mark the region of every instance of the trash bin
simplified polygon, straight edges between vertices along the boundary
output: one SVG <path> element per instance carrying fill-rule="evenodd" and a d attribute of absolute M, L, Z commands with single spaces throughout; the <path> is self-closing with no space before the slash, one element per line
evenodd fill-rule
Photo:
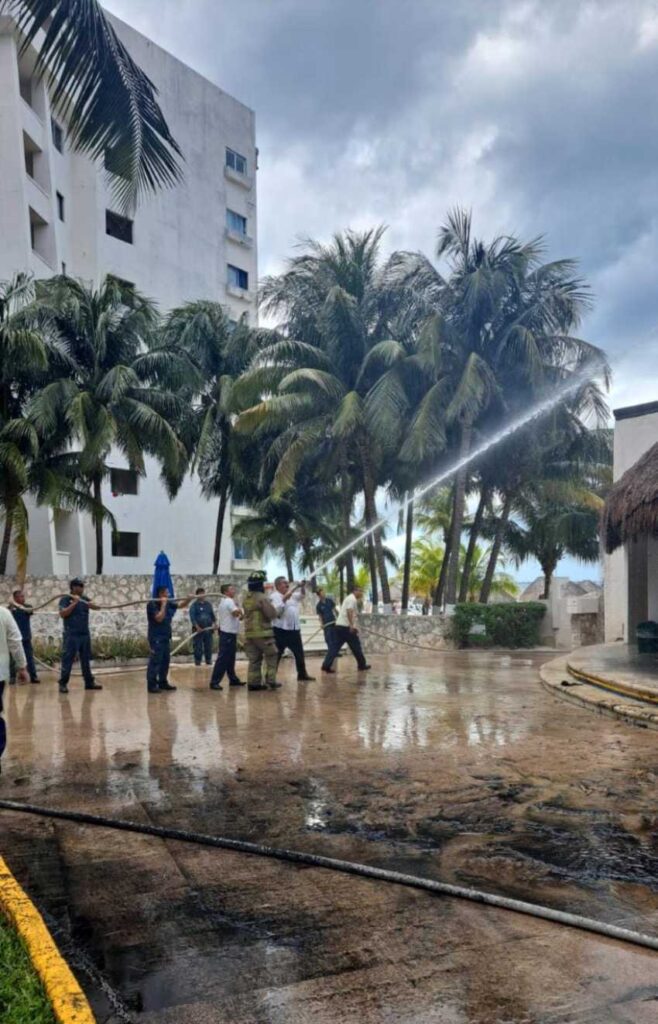
<path fill-rule="evenodd" d="M 636 636 L 638 649 L 638 653 L 643 654 L 653 654 L 658 653 L 658 622 L 650 621 L 639 623 L 636 629 Z"/>

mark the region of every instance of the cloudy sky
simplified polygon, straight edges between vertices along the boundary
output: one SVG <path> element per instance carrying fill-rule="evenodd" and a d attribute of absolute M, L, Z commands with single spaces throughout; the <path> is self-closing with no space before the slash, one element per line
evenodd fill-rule
<path fill-rule="evenodd" d="M 107 7 L 256 110 L 259 151 L 259 246 L 262 273 L 277 270 L 299 235 L 326 238 L 337 229 L 387 223 L 387 247 L 432 250 L 445 212 L 456 203 L 471 208 L 479 235 L 511 231 L 524 237 L 545 234 L 550 257 L 576 256 L 593 288 L 596 307 L 581 330 L 584 337 L 606 348 L 616 368 L 612 406 L 658 399 L 658 3 L 653 0 L 212 0 L 106 0 Z"/>

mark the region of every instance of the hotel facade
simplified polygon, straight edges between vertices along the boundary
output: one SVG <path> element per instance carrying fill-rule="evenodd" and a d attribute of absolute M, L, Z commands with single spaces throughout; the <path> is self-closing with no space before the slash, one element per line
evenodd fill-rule
<path fill-rule="evenodd" d="M 137 63 L 156 85 L 164 114 L 185 158 L 183 182 L 141 202 L 133 217 L 127 217 L 117 208 L 103 167 L 72 151 L 67 142 L 66 126 L 52 112 L 46 85 L 34 77 L 35 51 L 21 53 L 13 22 L 0 17 L 0 280 L 7 280 L 21 270 L 42 279 L 62 272 L 96 285 L 110 273 L 156 301 L 162 312 L 187 301 L 203 298 L 221 302 L 235 321 L 244 314 L 255 323 L 257 270 L 257 155 L 254 112 L 118 19 L 110 17 L 116 31 Z M 208 573 L 211 568 L 218 501 L 203 498 L 196 477 L 187 477 L 177 497 L 171 502 L 159 480 L 159 465 L 148 458 L 145 476 L 136 476 L 118 453 L 109 460 L 113 470 L 103 485 L 103 501 L 117 519 L 117 533 L 104 526 L 105 574 L 149 573 L 159 550 L 166 550 L 176 573 Z M 91 521 L 87 515 L 30 506 L 30 551 L 28 569 L 31 575 L 83 575 L 94 570 L 94 539 Z M 219 573 L 239 574 L 256 566 L 247 549 L 233 543 L 232 526 L 244 511 L 231 506 L 226 512 Z"/>

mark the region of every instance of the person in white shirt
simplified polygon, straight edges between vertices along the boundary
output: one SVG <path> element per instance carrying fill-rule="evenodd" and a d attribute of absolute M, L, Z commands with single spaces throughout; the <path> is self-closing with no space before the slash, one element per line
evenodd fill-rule
<path fill-rule="evenodd" d="M 3 697 L 5 684 L 10 678 L 10 655 L 14 660 L 17 670 L 17 679 L 21 682 L 28 682 L 27 662 L 20 631 L 10 611 L 6 608 L 0 606 L 0 760 L 6 747 L 6 726 L 2 715 L 3 707 Z"/>
<path fill-rule="evenodd" d="M 368 670 L 371 666 L 367 663 L 362 649 L 358 633 L 358 602 L 362 599 L 363 593 L 362 588 L 355 586 L 342 603 L 336 622 L 332 646 L 328 651 L 322 665 L 322 671 L 328 673 L 336 672 L 331 666 L 346 642 L 357 662 L 358 670 L 363 671 Z"/>
<path fill-rule="evenodd" d="M 235 667 L 239 626 L 243 613 L 235 599 L 236 589 L 233 585 L 223 584 L 220 588 L 222 596 L 218 609 L 219 629 L 219 652 L 214 666 L 210 684 L 210 688 L 214 690 L 222 690 L 221 682 L 225 674 L 229 675 L 229 686 L 242 686 L 246 684 L 238 678 Z"/>
<path fill-rule="evenodd" d="M 305 586 L 303 582 L 296 587 L 291 587 L 285 576 L 278 576 L 274 582 L 275 588 L 270 600 L 277 612 L 277 618 L 273 621 L 275 643 L 277 647 L 279 663 L 285 650 L 289 649 L 295 658 L 298 681 L 313 681 L 314 677 L 309 676 L 306 667 L 301 632 L 300 606 L 305 592 Z"/>

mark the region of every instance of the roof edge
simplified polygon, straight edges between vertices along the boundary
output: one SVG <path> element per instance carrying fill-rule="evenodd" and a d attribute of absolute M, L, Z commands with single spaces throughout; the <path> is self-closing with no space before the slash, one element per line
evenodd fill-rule
<path fill-rule="evenodd" d="M 658 413 L 658 401 L 624 407 L 612 411 L 616 421 L 634 418 L 652 414 Z"/>

